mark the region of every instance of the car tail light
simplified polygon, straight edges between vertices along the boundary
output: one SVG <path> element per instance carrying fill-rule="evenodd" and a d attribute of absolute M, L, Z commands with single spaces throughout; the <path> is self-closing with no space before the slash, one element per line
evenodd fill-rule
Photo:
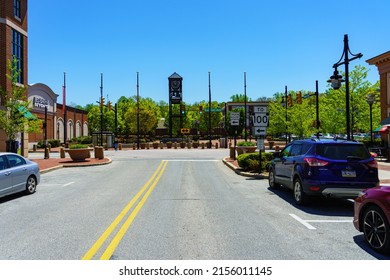
<path fill-rule="evenodd" d="M 366 195 L 367 194 L 363 191 L 359 193 L 358 197 L 355 198 L 355 201 L 359 203 L 363 202 L 364 199 Z"/>
<path fill-rule="evenodd" d="M 314 158 L 304 158 L 304 161 L 308 163 L 309 166 L 325 166 L 330 162 L 327 162 L 327 161 Z"/>
<path fill-rule="evenodd" d="M 367 163 L 367 167 L 368 165 L 371 169 L 372 168 L 378 169 L 378 164 L 376 160 L 375 159 Z"/>

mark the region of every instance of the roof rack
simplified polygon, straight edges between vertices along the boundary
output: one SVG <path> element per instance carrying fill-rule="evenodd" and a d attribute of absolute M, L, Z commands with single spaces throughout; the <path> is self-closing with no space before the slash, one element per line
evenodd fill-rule
<path fill-rule="evenodd" d="M 357 140 L 353 139 L 349 140 L 346 138 L 335 136 L 333 140 L 336 141 L 340 141 L 338 140 L 345 141 L 357 142 Z"/>

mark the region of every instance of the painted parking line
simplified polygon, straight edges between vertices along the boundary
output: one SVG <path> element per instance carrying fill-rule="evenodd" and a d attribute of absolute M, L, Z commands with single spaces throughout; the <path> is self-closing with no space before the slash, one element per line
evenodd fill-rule
<path fill-rule="evenodd" d="M 339 219 L 333 220 L 325 220 L 327 219 L 321 220 L 306 220 L 302 219 L 296 215 L 294 214 L 289 214 L 290 216 L 303 225 L 307 228 L 311 230 L 316 230 L 316 228 L 310 224 L 313 223 L 352 223 L 352 220 L 337 220 Z"/>

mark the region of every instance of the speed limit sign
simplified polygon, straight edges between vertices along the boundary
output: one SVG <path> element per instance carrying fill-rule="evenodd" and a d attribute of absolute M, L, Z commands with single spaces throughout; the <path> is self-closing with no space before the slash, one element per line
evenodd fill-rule
<path fill-rule="evenodd" d="M 253 117 L 253 126 L 262 127 L 267 127 L 268 125 L 269 120 L 269 116 L 265 113 L 255 113 Z"/>

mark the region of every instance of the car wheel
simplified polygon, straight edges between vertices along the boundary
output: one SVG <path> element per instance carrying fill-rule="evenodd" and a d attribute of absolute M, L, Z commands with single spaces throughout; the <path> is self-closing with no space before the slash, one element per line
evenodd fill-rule
<path fill-rule="evenodd" d="M 36 191 L 37 181 L 35 177 L 34 176 L 30 176 L 27 180 L 26 187 L 26 193 L 28 194 L 32 194 Z"/>
<path fill-rule="evenodd" d="M 275 178 L 275 174 L 273 169 L 271 168 L 269 171 L 269 177 L 268 179 L 270 188 L 275 189 L 279 187 L 280 185 L 276 183 Z"/>
<path fill-rule="evenodd" d="M 365 238 L 371 248 L 381 253 L 390 253 L 390 233 L 389 222 L 383 212 L 379 207 L 375 206 L 371 206 L 364 212 L 363 219 L 363 230 Z"/>
<path fill-rule="evenodd" d="M 302 184 L 300 180 L 299 179 L 295 179 L 293 185 L 293 190 L 294 198 L 297 204 L 299 205 L 303 205 L 306 201 L 307 200 L 306 195 L 303 191 Z"/>

